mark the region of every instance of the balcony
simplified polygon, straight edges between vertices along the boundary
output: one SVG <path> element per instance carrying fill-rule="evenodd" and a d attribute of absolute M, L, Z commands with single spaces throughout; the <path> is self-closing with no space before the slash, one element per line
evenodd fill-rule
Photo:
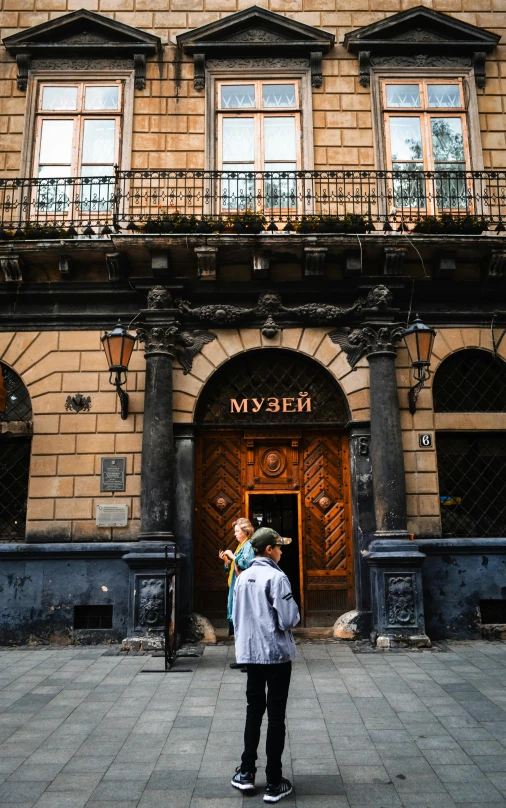
<path fill-rule="evenodd" d="M 378 171 L 344 170 L 272 172 L 230 172 L 187 170 L 116 170 L 113 176 L 33 179 L 0 178 L 0 241 L 96 237 L 130 233 L 163 235 L 192 234 L 265 234 L 277 232 L 307 234 L 401 233 L 478 235 L 485 231 L 506 232 L 506 171 Z"/>

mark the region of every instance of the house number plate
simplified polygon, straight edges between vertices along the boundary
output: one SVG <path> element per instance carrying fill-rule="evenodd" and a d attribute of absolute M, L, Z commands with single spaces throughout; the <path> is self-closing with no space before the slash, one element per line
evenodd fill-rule
<path fill-rule="evenodd" d="M 432 448 L 433 443 L 432 440 L 432 433 L 422 433 L 418 435 L 419 441 L 419 448 Z"/>

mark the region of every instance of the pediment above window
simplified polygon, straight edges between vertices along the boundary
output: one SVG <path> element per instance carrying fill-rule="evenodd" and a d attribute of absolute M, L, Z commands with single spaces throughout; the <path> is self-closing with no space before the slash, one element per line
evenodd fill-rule
<path fill-rule="evenodd" d="M 7 51 L 16 58 L 18 69 L 18 89 L 26 90 L 29 69 L 108 69 L 135 68 L 135 85 L 137 89 L 145 89 L 146 56 L 154 54 L 160 49 L 160 41 L 158 37 L 85 9 L 81 9 L 2 39 Z"/>
<path fill-rule="evenodd" d="M 418 6 L 375 23 L 352 31 L 345 35 L 344 44 L 348 51 L 359 55 L 360 85 L 369 86 L 371 67 L 474 67 L 476 86 L 482 89 L 485 85 L 485 56 L 498 44 L 500 37 L 490 31 L 465 23 L 450 16 L 422 6 Z"/>
<path fill-rule="evenodd" d="M 259 7 L 254 6 L 212 23 L 191 30 L 177 37 L 178 44 L 186 54 L 193 56 L 195 69 L 194 85 L 197 90 L 204 90 L 205 65 L 207 59 L 275 59 L 306 58 L 311 68 L 312 84 L 317 87 L 321 86 L 321 57 L 333 47 L 335 40 L 334 35 L 318 28 L 312 27 Z"/>

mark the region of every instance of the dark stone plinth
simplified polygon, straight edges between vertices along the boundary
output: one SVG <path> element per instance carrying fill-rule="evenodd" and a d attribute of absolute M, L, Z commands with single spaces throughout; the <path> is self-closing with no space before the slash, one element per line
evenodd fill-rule
<path fill-rule="evenodd" d="M 123 558 L 130 570 L 129 583 L 129 611 L 127 637 L 123 642 L 123 647 L 134 648 L 140 645 L 146 650 L 163 648 L 163 643 L 166 620 L 177 621 L 177 616 L 173 610 L 178 583 L 178 569 L 185 560 L 185 556 L 177 552 L 174 544 L 168 543 L 164 546 L 141 543 L 133 546 Z"/>
<path fill-rule="evenodd" d="M 421 568 L 425 555 L 421 553 L 417 544 L 404 540 L 402 532 L 400 537 L 373 541 L 366 556 L 367 562 L 370 566 L 373 620 L 377 646 L 388 647 L 399 641 L 417 645 L 430 645 L 430 641 L 425 632 L 422 579 Z"/>

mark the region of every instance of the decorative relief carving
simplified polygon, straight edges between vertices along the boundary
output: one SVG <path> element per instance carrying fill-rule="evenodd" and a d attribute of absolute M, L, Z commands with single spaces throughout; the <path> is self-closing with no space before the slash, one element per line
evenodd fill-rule
<path fill-rule="evenodd" d="M 328 334 L 330 339 L 341 347 L 346 354 L 349 365 L 353 369 L 364 354 L 368 355 L 379 352 L 396 352 L 396 344 L 402 337 L 405 327 L 398 324 L 369 324 L 359 329 L 352 330 L 348 328 L 338 329 Z"/>
<path fill-rule="evenodd" d="M 265 475 L 271 477 L 279 476 L 285 470 L 286 464 L 286 458 L 283 452 L 276 448 L 270 448 L 263 450 L 260 460 L 260 466 Z"/>
<path fill-rule="evenodd" d="M 207 59 L 207 65 L 209 69 L 227 69 L 234 70 L 238 69 L 267 68 L 308 68 L 308 59 L 276 58 L 270 56 L 265 58 L 249 58 Z"/>
<path fill-rule="evenodd" d="M 398 625 L 415 625 L 415 603 L 414 582 L 412 574 L 403 576 L 387 576 L 388 581 L 386 589 L 386 594 L 388 617 L 388 623 L 393 626 Z"/>
<path fill-rule="evenodd" d="M 471 66 L 471 58 L 464 56 L 456 56 L 430 55 L 426 53 L 419 53 L 410 55 L 382 56 L 371 56 L 371 66 L 376 67 L 466 67 Z"/>
<path fill-rule="evenodd" d="M 61 44 L 68 45 L 93 45 L 116 44 L 116 43 L 108 41 L 105 37 L 102 37 L 95 33 L 90 33 L 83 30 L 83 31 L 61 40 L 50 44 L 57 45 Z"/>
<path fill-rule="evenodd" d="M 318 505 L 319 508 L 325 513 L 327 512 L 333 503 L 331 498 L 327 494 L 326 492 L 322 492 L 317 498 L 313 500 L 314 504 Z"/>
<path fill-rule="evenodd" d="M 311 86 L 314 88 L 321 88 L 323 84 L 322 67 L 322 51 L 310 52 L 309 62 L 311 73 Z"/>
<path fill-rule="evenodd" d="M 432 31 L 418 27 L 390 37 L 391 41 L 419 42 L 430 43 L 447 41 L 447 38 Z"/>
<path fill-rule="evenodd" d="M 148 577 L 136 576 L 136 617 L 135 624 L 136 628 L 158 628 L 162 629 L 164 625 L 164 603 L 165 597 L 164 578 L 160 577 Z"/>
<path fill-rule="evenodd" d="M 249 43 L 262 42 L 272 43 L 279 42 L 287 42 L 286 38 L 267 30 L 260 28 L 250 28 L 250 29 L 236 33 L 226 38 L 225 41 L 232 42 L 245 42 Z"/>
<path fill-rule="evenodd" d="M 85 58 L 60 58 L 56 59 L 34 59 L 31 64 L 33 69 L 56 70 L 117 70 L 132 69 L 133 64 L 131 59 Z"/>
<path fill-rule="evenodd" d="M 393 296 L 390 290 L 384 285 L 378 285 L 369 291 L 366 301 L 365 307 L 369 309 L 381 310 L 385 310 L 391 307 L 393 300 Z"/>
<path fill-rule="evenodd" d="M 221 515 L 225 510 L 231 503 L 230 498 L 226 496 L 226 494 L 221 490 L 217 497 L 213 500 L 212 504 Z"/>
<path fill-rule="evenodd" d="M 172 297 L 168 289 L 162 286 L 156 286 L 151 288 L 148 294 L 147 299 L 149 309 L 168 309 L 172 308 Z"/>
<path fill-rule="evenodd" d="M 74 411 L 78 413 L 82 411 L 85 412 L 89 412 L 91 409 L 91 397 L 89 396 L 86 397 L 79 393 L 73 396 L 67 396 L 65 407 L 65 411 Z"/>
<path fill-rule="evenodd" d="M 0 270 L 4 273 L 5 281 L 8 282 L 22 282 L 21 260 L 19 255 L 12 255 L 10 256 L 0 258 Z"/>

